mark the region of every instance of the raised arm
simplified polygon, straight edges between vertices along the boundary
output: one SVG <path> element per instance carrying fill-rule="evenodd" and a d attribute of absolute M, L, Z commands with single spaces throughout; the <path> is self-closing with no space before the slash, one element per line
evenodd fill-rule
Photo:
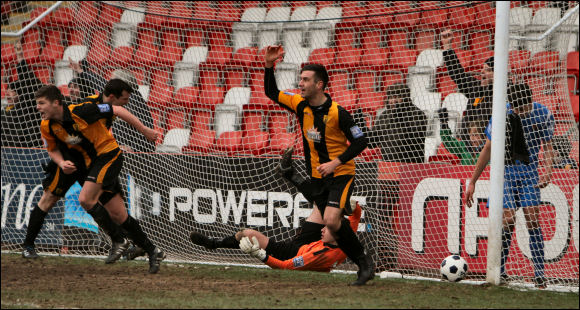
<path fill-rule="evenodd" d="M 126 109 L 122 107 L 118 106 L 113 106 L 113 113 L 120 118 L 125 121 L 132 126 L 147 138 L 148 141 L 154 142 L 157 140 L 158 134 L 155 130 L 146 126 L 135 116 Z"/>
<path fill-rule="evenodd" d="M 448 29 L 443 31 L 441 34 L 441 43 L 443 51 L 443 56 L 446 68 L 449 75 L 457 85 L 460 92 L 462 93 L 467 97 L 471 99 L 478 97 L 481 90 L 481 86 L 479 81 L 471 75 L 466 73 L 459 60 L 452 46 L 453 36 L 453 31 Z"/>
<path fill-rule="evenodd" d="M 264 56 L 265 66 L 264 87 L 265 93 L 267 97 L 276 102 L 278 102 L 279 89 L 278 89 L 274 74 L 274 70 L 273 68 L 276 61 L 277 60 L 282 58 L 284 54 L 283 46 L 279 45 L 277 46 L 269 46 L 266 48 L 266 52 Z"/>

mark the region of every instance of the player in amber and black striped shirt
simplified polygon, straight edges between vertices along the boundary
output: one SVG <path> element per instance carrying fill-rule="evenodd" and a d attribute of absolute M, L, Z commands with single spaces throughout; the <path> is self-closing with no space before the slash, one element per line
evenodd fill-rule
<path fill-rule="evenodd" d="M 360 154 L 367 146 L 367 139 L 364 133 L 357 125 L 350 114 L 330 97 L 324 90 L 328 82 L 328 74 L 324 66 L 316 64 L 308 64 L 301 69 L 299 86 L 302 94 L 295 94 L 278 90 L 273 69 L 275 61 L 283 56 L 284 52 L 282 46 L 268 46 L 265 55 L 265 75 L 264 79 L 265 93 L 269 98 L 296 115 L 301 126 L 306 164 L 310 179 L 294 183 L 311 203 L 315 202 L 316 206 L 307 221 L 323 224 L 335 235 L 340 249 L 359 266 L 358 279 L 351 285 L 363 285 L 374 277 L 374 263 L 369 255 L 365 255 L 363 246 L 343 215 L 351 213 L 350 198 L 354 187 L 355 171 L 354 157 Z"/>
<path fill-rule="evenodd" d="M 97 220 L 108 217 L 101 211 L 97 214 L 99 203 L 103 205 L 111 219 L 127 231 L 130 238 L 149 253 L 150 265 L 149 273 L 156 273 L 165 254 L 152 244 L 141 228 L 138 222 L 127 213 L 121 193 L 118 176 L 122 168 L 123 154 L 109 129 L 114 116 L 118 116 L 139 130 L 149 141 L 155 141 L 157 137 L 155 130 L 146 127 L 133 115 L 123 108 L 133 90 L 128 84 L 118 79 L 113 79 L 106 84 L 103 94 L 88 97 L 79 104 L 63 105 L 62 94 L 54 85 L 48 85 L 40 89 L 36 94 L 37 108 L 43 120 L 41 124 L 41 133 L 50 157 L 56 166 L 43 183 L 45 191 L 39 203 L 32 212 L 25 245 L 25 252 L 34 240 L 42 224 L 44 216 L 76 180 L 83 184 L 79 199 L 80 205 Z M 128 242 L 124 241 L 123 248 L 128 247 Z"/>

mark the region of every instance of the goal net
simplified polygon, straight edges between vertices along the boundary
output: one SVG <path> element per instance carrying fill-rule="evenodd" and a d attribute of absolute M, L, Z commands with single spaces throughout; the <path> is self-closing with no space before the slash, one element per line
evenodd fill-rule
<path fill-rule="evenodd" d="M 38 133 L 40 117 L 35 108 L 34 91 L 44 84 L 56 84 L 70 102 L 102 91 L 104 83 L 113 77 L 124 79 L 137 89 L 126 108 L 161 135 L 156 143 L 151 143 L 119 119 L 111 129 L 125 152 L 122 180 L 129 212 L 141 222 L 148 236 L 174 260 L 256 264 L 255 260 L 237 250 L 206 250 L 188 241 L 192 229 L 214 238 L 223 238 L 243 228 L 253 228 L 278 241 L 291 239 L 312 209 L 298 190 L 275 174 L 283 149 L 295 145 L 294 165 L 305 177 L 304 142 L 298 119 L 264 95 L 263 55 L 266 45 L 283 45 L 285 57 L 275 65 L 277 88 L 299 95 L 298 78 L 304 63 L 324 64 L 331 78 L 326 92 L 351 114 L 368 136 L 370 146 L 356 159 L 357 173 L 353 195 L 364 210 L 357 234 L 381 271 L 438 278 L 441 260 L 452 254 L 459 254 L 469 263 L 468 279 L 485 280 L 487 256 L 489 167 L 485 168 L 474 190 L 475 206 L 466 207 L 465 195 L 479 154 L 487 139 L 492 100 L 495 11 L 494 3 L 474 1 L 312 1 L 194 1 L 143 1 L 65 2 L 17 38 L 4 33 L 19 31 L 55 2 L 3 2 L 2 9 L 2 249 L 19 250 L 25 235 L 30 211 L 42 194 L 43 165 L 50 160 Z M 523 209 L 518 207 L 504 266 L 509 281 L 531 283 L 542 269 L 549 285 L 578 286 L 578 11 L 542 40 L 509 40 L 509 85 L 528 83 L 534 105 L 524 105 L 520 120 L 531 164 L 514 167 L 509 157 L 506 169 L 525 169 L 507 177 L 519 206 L 539 205 L 539 218 L 526 217 Z M 75 185 L 50 213 L 35 244 L 44 253 L 54 252 L 103 256 L 111 243 L 78 204 L 79 187 Z M 573 1 L 511 1 L 510 37 L 537 38 L 579 5 Z M 551 169 L 551 182 L 537 193 L 533 189 Z M 352 262 L 338 268 L 355 270 Z"/>

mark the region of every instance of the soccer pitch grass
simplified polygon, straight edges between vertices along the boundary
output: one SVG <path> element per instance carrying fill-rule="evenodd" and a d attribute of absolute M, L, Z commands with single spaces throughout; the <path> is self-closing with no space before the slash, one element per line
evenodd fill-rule
<path fill-rule="evenodd" d="M 242 267 L 231 267 L 208 265 L 163 263 L 160 274 L 148 275 L 148 263 L 142 260 L 130 262 L 120 261 L 113 265 L 105 265 L 102 259 L 92 259 L 72 257 L 43 256 L 35 260 L 24 260 L 17 254 L 2 253 L 1 266 L 1 308 L 8 308 L 540 308 L 579 308 L 579 295 L 575 293 L 565 293 L 545 291 L 522 291 L 504 287 L 410 280 L 376 278 L 365 287 L 351 287 L 347 284 L 356 278 L 353 274 L 303 272 Z"/>

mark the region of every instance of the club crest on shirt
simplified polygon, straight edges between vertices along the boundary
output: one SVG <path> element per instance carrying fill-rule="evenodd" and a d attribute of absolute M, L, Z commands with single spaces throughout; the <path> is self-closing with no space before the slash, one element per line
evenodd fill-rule
<path fill-rule="evenodd" d="M 293 259 L 293 266 L 296 268 L 303 267 L 304 265 L 304 260 L 302 256 L 299 256 Z"/>
<path fill-rule="evenodd" d="M 73 129 L 76 131 L 80 131 L 79 128 L 78 123 L 77 125 L 76 123 L 72 125 Z"/>
<path fill-rule="evenodd" d="M 306 135 L 308 139 L 316 143 L 320 142 L 321 140 L 321 135 L 319 131 L 314 127 L 311 128 L 307 130 L 307 135 Z"/>
<path fill-rule="evenodd" d="M 80 137 L 72 135 L 68 135 L 70 136 L 67 136 L 66 141 L 65 141 L 67 144 L 74 145 L 80 144 L 82 141 L 82 139 Z"/>

